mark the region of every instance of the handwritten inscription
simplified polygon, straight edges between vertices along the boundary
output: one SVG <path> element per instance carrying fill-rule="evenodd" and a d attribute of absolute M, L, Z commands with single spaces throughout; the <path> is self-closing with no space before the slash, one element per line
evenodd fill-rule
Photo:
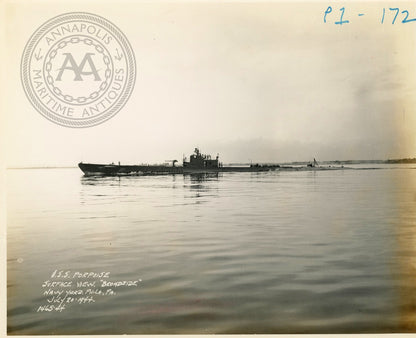
<path fill-rule="evenodd" d="M 390 22 L 391 24 L 400 23 L 404 24 L 414 22 L 416 22 L 416 18 L 410 17 L 410 12 L 406 9 L 396 7 L 394 8 L 388 7 L 390 8 L 383 8 L 380 12 L 380 23 L 383 24 L 386 22 Z M 324 12 L 323 17 L 323 22 L 326 23 L 332 20 L 334 24 L 338 25 L 342 25 L 350 23 L 352 21 L 348 18 L 360 17 L 364 17 L 366 13 L 356 13 L 348 12 L 347 14 L 347 9 L 344 7 L 339 8 L 339 11 L 338 11 L 330 6 L 328 6 Z"/>
<path fill-rule="evenodd" d="M 95 303 L 101 297 L 108 297 L 115 296 L 120 289 L 130 287 L 138 287 L 142 279 L 134 280 L 110 280 L 110 272 L 85 272 L 65 270 L 56 270 L 51 273 L 49 279 L 43 281 L 41 286 L 42 290 L 42 294 L 45 298 L 44 303 L 38 306 L 36 312 L 50 312 L 54 311 L 61 312 L 68 308 L 72 304 L 86 304 Z"/>

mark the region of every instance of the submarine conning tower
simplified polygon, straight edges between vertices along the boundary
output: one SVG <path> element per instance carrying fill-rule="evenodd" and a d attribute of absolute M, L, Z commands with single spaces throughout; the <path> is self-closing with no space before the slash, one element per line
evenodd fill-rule
<path fill-rule="evenodd" d="M 217 155 L 215 159 L 211 159 L 211 155 L 208 155 L 202 154 L 198 148 L 195 148 L 194 152 L 191 156 L 190 154 L 190 159 L 188 163 L 184 157 L 183 161 L 183 167 L 190 168 L 219 168 L 220 165 L 219 160 L 219 155 Z"/>

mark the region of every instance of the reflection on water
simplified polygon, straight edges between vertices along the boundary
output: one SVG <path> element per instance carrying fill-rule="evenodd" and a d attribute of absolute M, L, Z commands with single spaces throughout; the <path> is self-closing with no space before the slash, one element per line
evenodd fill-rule
<path fill-rule="evenodd" d="M 226 173 L 216 175 L 191 175 L 115 177 L 83 176 L 77 169 L 9 170 L 8 175 L 8 334 L 37 334 L 252 333 L 415 332 L 415 286 L 414 282 L 416 237 L 416 171 L 404 167 L 392 170 L 329 171 L 315 172 Z M 35 311 L 42 299 L 42 283 L 55 268 L 76 271 L 110 271 L 114 278 L 127 280 L 142 279 L 141 287 L 121 289 L 116 296 L 91 304 L 70 307 L 63 312 L 39 313 Z"/>
<path fill-rule="evenodd" d="M 183 187 L 185 189 L 189 188 L 194 193 L 189 196 L 192 198 L 200 198 L 206 196 L 212 197 L 216 196 L 214 192 L 216 189 L 212 182 L 214 181 L 218 181 L 219 177 L 222 177 L 222 174 L 218 173 L 200 173 L 196 174 L 191 174 L 183 175 L 183 179 L 184 183 Z M 211 190 L 211 194 L 206 194 Z M 198 200 L 197 203 L 201 203 Z"/>
<path fill-rule="evenodd" d="M 120 183 L 122 180 L 126 183 L 136 180 L 153 176 L 154 177 L 167 177 L 172 178 L 172 181 L 175 182 L 183 179 L 184 182 L 189 182 L 195 183 L 208 181 L 213 180 L 217 180 L 224 175 L 221 173 L 189 173 L 191 174 L 169 175 L 145 175 L 141 176 L 137 175 L 127 176 L 113 176 L 91 175 L 85 175 L 81 176 L 81 184 L 88 185 L 99 185 L 114 184 L 114 182 Z"/>

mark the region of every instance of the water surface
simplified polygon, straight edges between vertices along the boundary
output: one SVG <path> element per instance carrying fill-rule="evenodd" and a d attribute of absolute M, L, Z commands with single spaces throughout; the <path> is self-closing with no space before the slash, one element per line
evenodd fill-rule
<path fill-rule="evenodd" d="M 78 168 L 8 170 L 8 261 L 8 334 L 92 334 L 203 333 L 330 333 L 365 332 L 414 332 L 415 328 L 416 208 L 416 172 L 411 165 L 381 166 L 380 170 L 355 170 L 308 172 L 228 173 L 213 176 L 84 177 Z M 101 297 L 96 303 L 70 306 L 62 312 L 35 312 L 44 299 L 42 285 L 55 269 L 78 271 L 108 271 L 115 280 L 141 280 L 138 287 L 120 289 L 114 297 Z"/>

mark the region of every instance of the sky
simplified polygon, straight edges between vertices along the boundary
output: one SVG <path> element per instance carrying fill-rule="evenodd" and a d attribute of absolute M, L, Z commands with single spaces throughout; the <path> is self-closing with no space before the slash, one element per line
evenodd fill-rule
<path fill-rule="evenodd" d="M 72 166 L 80 162 L 158 163 L 188 155 L 198 146 L 203 153 L 218 154 L 223 162 L 275 162 L 319 160 L 378 159 L 416 157 L 416 22 L 403 24 L 400 18 L 392 25 L 394 13 L 387 8 L 382 25 L 383 3 L 357 2 L 344 2 L 344 18 L 351 22 L 341 25 L 334 24 L 340 17 L 341 2 L 229 2 L 121 1 L 115 2 L 83 1 L 10 1 L 6 2 L 6 71 L 2 91 L 5 95 L 3 107 L 6 166 Z M 47 20 L 57 15 L 72 11 L 90 12 L 104 17 L 118 26 L 127 37 L 135 53 L 137 68 L 135 88 L 125 107 L 113 118 L 98 126 L 82 129 L 65 128 L 48 121 L 35 110 L 25 96 L 20 80 L 20 61 L 24 47 L 32 33 Z M 394 6 L 409 10 L 410 17 L 416 17 L 416 6 L 407 1 Z M 333 10 L 324 20 L 324 13 L 330 3 Z"/>

